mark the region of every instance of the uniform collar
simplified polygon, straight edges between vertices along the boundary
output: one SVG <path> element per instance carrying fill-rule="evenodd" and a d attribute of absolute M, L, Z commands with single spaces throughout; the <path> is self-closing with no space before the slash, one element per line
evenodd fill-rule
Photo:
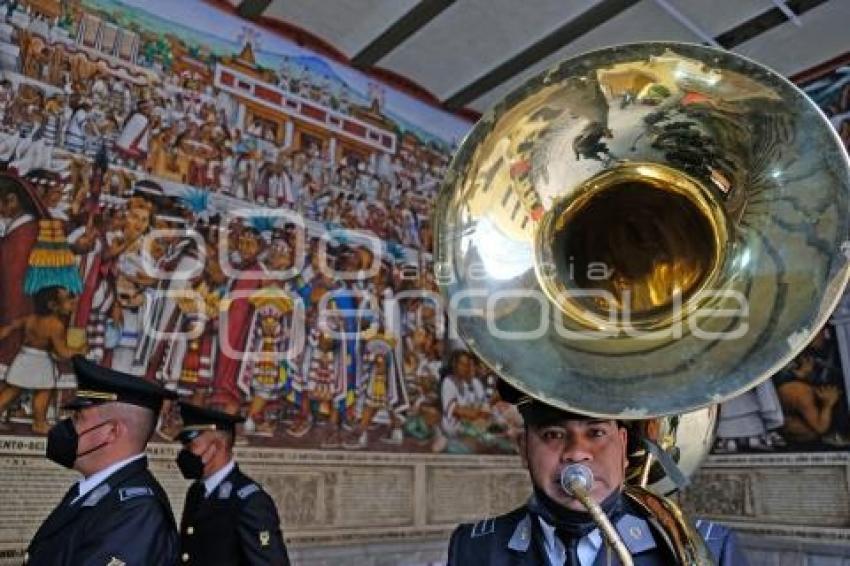
<path fill-rule="evenodd" d="M 546 522 L 542 517 L 538 517 L 544 537 L 544 544 L 548 555 L 552 555 L 558 552 L 563 552 L 563 543 L 555 536 L 555 527 Z M 592 548 L 594 557 L 599 549 L 602 543 L 601 535 L 598 528 L 596 528 L 581 539 L 587 542 Z M 561 550 L 558 550 L 559 546 Z"/>
<path fill-rule="evenodd" d="M 235 459 L 231 457 L 231 460 L 222 468 L 204 480 L 205 492 L 205 497 L 208 497 L 221 483 L 231 472 L 235 466 Z"/>
<path fill-rule="evenodd" d="M 531 543 L 532 527 L 531 514 L 525 514 L 521 521 L 517 525 L 508 543 L 508 548 L 516 551 L 523 552 L 527 551 Z"/>
<path fill-rule="evenodd" d="M 618 520 L 615 527 L 628 550 L 633 555 L 653 549 L 657 546 L 648 522 L 640 517 L 627 513 Z M 507 545 L 509 549 L 521 552 L 528 551 L 532 538 L 532 515 L 527 513 L 517 525 Z M 539 522 L 544 538 L 544 543 L 547 553 L 556 546 L 555 528 L 540 518 Z M 597 528 L 584 538 L 597 550 L 602 546 L 601 536 Z"/>
<path fill-rule="evenodd" d="M 134 461 L 138 460 L 145 457 L 145 453 L 140 453 L 115 463 L 100 471 L 86 478 L 79 480 L 78 485 L 78 495 L 72 502 L 72 504 L 78 501 L 120 469 Z"/>

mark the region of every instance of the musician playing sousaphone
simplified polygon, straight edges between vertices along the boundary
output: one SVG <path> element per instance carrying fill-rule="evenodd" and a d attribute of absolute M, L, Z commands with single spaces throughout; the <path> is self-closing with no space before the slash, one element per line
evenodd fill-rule
<path fill-rule="evenodd" d="M 621 565 L 614 543 L 606 544 L 605 534 L 580 498 L 570 491 L 569 481 L 579 481 L 594 505 L 604 514 L 619 537 L 618 542 L 636 565 L 645 566 L 680 564 L 684 553 L 689 552 L 694 561 L 687 564 L 717 564 L 721 566 L 746 566 L 748 562 L 742 553 L 734 533 L 712 521 L 698 521 L 693 525 L 676 521 L 676 512 L 650 492 L 627 485 L 629 431 L 625 421 L 612 419 L 600 419 L 561 410 L 526 396 L 502 381 L 499 385 L 500 397 L 516 405 L 523 418 L 525 428 L 518 438 L 518 448 L 524 467 L 528 470 L 533 492 L 526 504 L 506 514 L 459 526 L 452 535 L 449 551 L 449 564 L 455 566 L 547 565 L 588 566 Z M 663 529 L 675 524 L 674 537 Z"/>
<path fill-rule="evenodd" d="M 850 271 L 846 250 L 850 225 L 850 161 L 833 129 L 810 100 L 781 76 L 738 55 L 701 46 L 671 43 L 646 43 L 607 48 L 579 56 L 530 79 L 496 106 L 468 134 L 449 167 L 434 212 L 436 273 L 449 307 L 450 329 L 499 376 L 501 399 L 514 404 L 525 421 L 517 447 L 532 482 L 528 503 L 510 513 L 457 527 L 449 542 L 450 566 L 746 565 L 734 535 L 723 526 L 686 517 L 668 496 L 685 485 L 712 445 L 718 404 L 759 384 L 797 355 L 828 318 L 843 293 Z"/>

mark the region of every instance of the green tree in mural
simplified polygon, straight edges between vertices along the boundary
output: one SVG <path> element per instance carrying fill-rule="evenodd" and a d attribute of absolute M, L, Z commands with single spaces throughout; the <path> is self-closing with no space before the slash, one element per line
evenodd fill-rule
<path fill-rule="evenodd" d="M 155 40 L 147 42 L 142 50 L 142 54 L 149 63 L 160 63 L 164 70 L 168 71 L 173 63 L 173 54 L 169 43 L 164 37 L 160 37 Z"/>
<path fill-rule="evenodd" d="M 58 23 L 58 27 L 65 30 L 69 32 L 69 33 L 73 31 L 74 21 L 71 15 L 66 12 L 59 18 Z"/>
<path fill-rule="evenodd" d="M 63 2 L 61 15 L 58 19 L 57 24 L 59 28 L 67 31 L 71 35 L 75 34 L 76 22 L 75 14 L 72 8 Z"/>

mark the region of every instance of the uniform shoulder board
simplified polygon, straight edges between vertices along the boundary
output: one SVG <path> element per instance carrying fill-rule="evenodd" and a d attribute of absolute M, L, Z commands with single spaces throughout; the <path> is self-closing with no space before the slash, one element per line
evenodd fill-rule
<path fill-rule="evenodd" d="M 475 538 L 488 535 L 493 533 L 495 529 L 495 518 L 487 518 L 478 522 L 474 525 L 470 534 L 470 538 Z"/>
<path fill-rule="evenodd" d="M 119 498 L 121 502 L 131 499 L 142 496 L 153 496 L 154 494 L 153 490 L 149 487 L 143 487 L 133 487 L 121 488 L 119 491 Z"/>
<path fill-rule="evenodd" d="M 237 492 L 237 496 L 241 499 L 245 499 L 251 495 L 259 491 L 260 487 L 255 483 L 251 483 L 241 488 Z"/>
<path fill-rule="evenodd" d="M 711 539 L 713 534 L 715 535 L 720 534 L 720 529 L 718 529 L 716 524 L 708 520 L 703 520 L 701 519 L 696 521 L 695 525 L 700 535 L 707 541 Z"/>
<path fill-rule="evenodd" d="M 648 523 L 643 519 L 633 515 L 627 514 L 619 519 L 615 527 L 630 553 L 637 554 L 651 549 L 656 548 L 656 543 L 651 531 Z"/>

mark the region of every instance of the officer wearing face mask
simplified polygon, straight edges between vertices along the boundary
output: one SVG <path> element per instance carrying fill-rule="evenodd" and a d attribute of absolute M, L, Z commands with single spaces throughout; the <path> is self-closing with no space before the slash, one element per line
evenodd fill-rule
<path fill-rule="evenodd" d="M 78 356 L 72 360 L 78 386 L 76 397 L 64 407 L 73 411 L 73 416 L 58 423 L 49 432 L 47 440 L 47 458 L 82 475 L 40 527 L 28 547 L 24 562 L 28 566 L 86 566 L 91 565 L 170 566 L 177 560 L 178 536 L 169 502 L 162 488 L 149 471 L 145 453 L 146 445 L 153 432 L 163 400 L 173 395 L 157 385 L 136 377 L 100 367 Z"/>
<path fill-rule="evenodd" d="M 185 478 L 195 480 L 188 491 L 184 506 L 180 530 L 180 564 L 236 566 L 248 565 L 289 566 L 289 562 L 280 527 L 280 520 L 273 500 L 256 482 L 241 472 L 233 457 L 233 448 L 236 424 L 245 420 L 240 417 L 183 403 L 179 403 L 183 427 L 178 437 L 184 446 L 177 458 L 177 465 Z"/>

